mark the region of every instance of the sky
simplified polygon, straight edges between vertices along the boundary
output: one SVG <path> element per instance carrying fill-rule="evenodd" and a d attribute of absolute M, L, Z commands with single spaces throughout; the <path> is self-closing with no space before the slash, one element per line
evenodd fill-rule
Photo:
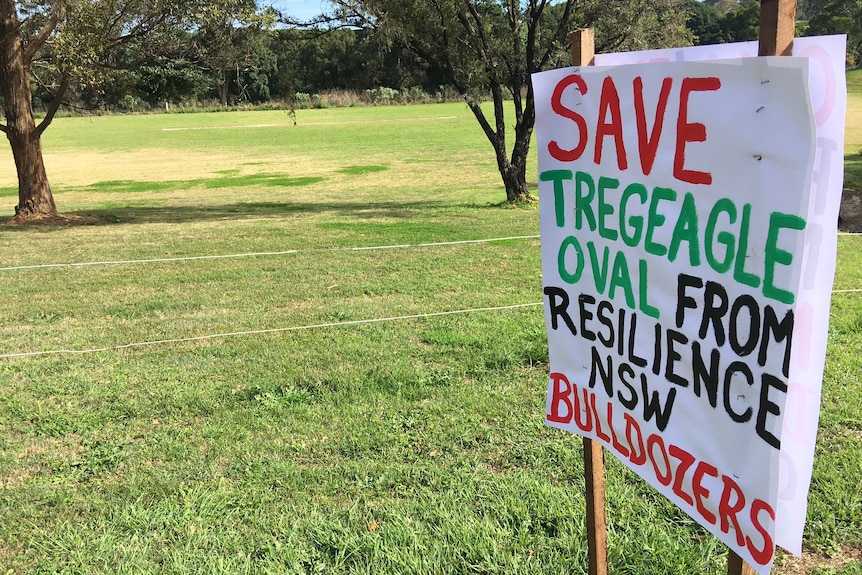
<path fill-rule="evenodd" d="M 290 16 L 299 20 L 307 20 L 321 13 L 328 11 L 331 7 L 330 3 L 326 0 L 271 0 L 272 5 L 286 16 Z"/>

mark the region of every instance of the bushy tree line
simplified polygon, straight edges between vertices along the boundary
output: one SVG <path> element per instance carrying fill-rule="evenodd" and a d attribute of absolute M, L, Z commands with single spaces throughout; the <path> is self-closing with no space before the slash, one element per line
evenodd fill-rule
<path fill-rule="evenodd" d="M 87 81 L 70 88 L 65 100 L 74 111 L 133 111 L 174 106 L 256 104 L 277 100 L 298 107 L 314 105 L 321 101 L 314 95 L 333 90 L 354 91 L 366 95 L 366 101 L 384 101 L 408 98 L 412 100 L 438 96 L 446 91 L 445 79 L 432 67 L 404 48 L 386 45 L 375 31 L 345 28 L 329 30 L 277 27 L 274 19 L 259 18 L 254 22 L 235 22 L 228 28 L 174 29 L 169 43 L 164 37 L 166 50 L 147 55 L 138 44 L 122 47 Z M 35 96 L 37 107 L 47 108 L 53 100 L 54 80 L 47 78 L 37 84 Z"/>
<path fill-rule="evenodd" d="M 410 101 L 443 97 L 450 87 L 444 73 L 375 27 L 324 29 L 282 25 L 274 12 L 245 3 L 243 9 L 220 15 L 193 29 L 179 27 L 161 32 L 159 51 L 135 44 L 116 50 L 89 80 L 71 87 L 65 99 L 72 109 L 130 111 L 186 105 L 261 103 L 275 100 L 299 107 L 326 104 L 316 95 L 333 90 L 351 91 L 366 95 L 365 102 Z M 758 39 L 759 0 L 685 0 L 686 24 L 695 44 L 711 44 Z M 862 0 L 803 0 L 798 3 L 799 34 L 849 33 L 850 37 L 849 64 L 856 65 L 862 48 Z M 37 76 L 35 103 L 38 108 L 49 108 L 59 78 Z"/>

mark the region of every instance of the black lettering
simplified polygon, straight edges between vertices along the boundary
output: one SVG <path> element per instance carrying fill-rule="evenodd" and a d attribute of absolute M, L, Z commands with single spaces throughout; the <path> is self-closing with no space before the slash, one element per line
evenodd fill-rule
<path fill-rule="evenodd" d="M 608 300 L 603 300 L 598 303 L 597 316 L 600 323 L 607 328 L 608 333 L 607 337 L 603 337 L 601 332 L 598 333 L 598 340 L 607 348 L 612 348 L 614 345 L 614 329 L 612 317 L 608 317 L 607 313 L 613 313 L 613 306 Z"/>
<path fill-rule="evenodd" d="M 619 379 L 623 386 L 627 388 L 629 392 L 629 397 L 627 400 L 623 395 L 622 390 L 617 391 L 617 397 L 623 406 L 630 410 L 634 410 L 638 402 L 637 392 L 628 378 L 634 378 L 635 373 L 631 366 L 626 363 L 621 363 L 618 369 Z M 642 378 L 646 377 L 642 374 L 640 374 Z"/>
<path fill-rule="evenodd" d="M 731 347 L 735 353 L 741 357 L 747 356 L 756 348 L 761 325 L 760 309 L 755 298 L 749 295 L 742 295 L 735 300 L 731 309 L 729 332 L 729 339 Z M 747 337 L 745 343 L 740 342 L 740 331 L 746 331 L 740 329 L 739 320 L 739 316 L 743 308 L 747 308 L 749 320 L 748 322 Z"/>
<path fill-rule="evenodd" d="M 553 330 L 558 330 L 558 318 L 562 318 L 564 322 L 574 336 L 577 332 L 574 323 L 567 310 L 569 303 L 569 297 L 567 292 L 561 288 L 550 286 L 546 286 L 542 292 L 549 297 L 549 302 L 551 322 L 551 326 Z"/>
<path fill-rule="evenodd" d="M 647 364 L 647 360 L 636 355 L 635 350 L 635 344 L 637 332 L 637 314 L 632 313 L 629 329 L 628 348 L 628 360 L 640 367 L 645 367 Z"/>
<path fill-rule="evenodd" d="M 761 380 L 760 401 L 756 424 L 756 431 L 759 436 L 770 445 L 776 449 L 780 449 L 780 440 L 773 434 L 766 429 L 766 420 L 769 413 L 777 416 L 781 413 L 778 405 L 769 399 L 769 389 L 773 388 L 783 393 L 787 392 L 788 388 L 787 384 L 783 381 L 769 374 L 763 374 Z"/>
<path fill-rule="evenodd" d="M 695 299 L 686 295 L 685 288 L 690 287 L 703 288 L 703 279 L 681 273 L 678 277 L 677 299 L 676 322 L 676 327 L 681 328 L 683 324 L 685 311 L 686 308 L 695 309 L 698 307 Z"/>
<path fill-rule="evenodd" d="M 608 397 L 613 397 L 613 391 L 612 370 L 613 366 L 611 357 L 609 354 L 606 359 L 607 367 L 603 370 L 602 359 L 598 351 L 595 347 L 591 347 L 591 356 L 592 360 L 589 384 L 590 389 L 594 389 L 596 382 L 596 375 L 599 374 Z"/>
<path fill-rule="evenodd" d="M 716 343 L 719 347 L 723 346 L 726 338 L 723 324 L 721 320 L 728 310 L 728 297 L 726 291 L 720 284 L 711 281 L 707 281 L 705 290 L 704 299 L 705 306 L 699 331 L 699 338 L 705 339 L 708 331 L 708 324 L 712 322 Z"/>
<path fill-rule="evenodd" d="M 699 341 L 694 341 L 692 347 L 693 391 L 697 397 L 701 397 L 701 383 L 706 390 L 707 397 L 710 404 L 714 409 L 717 405 L 717 397 L 719 382 L 719 361 L 720 357 L 718 349 L 714 348 L 711 350 L 710 357 L 709 368 L 707 369 L 703 358 L 701 346 Z"/>
<path fill-rule="evenodd" d="M 765 365 L 767 357 L 767 353 L 770 340 L 770 333 L 774 338 L 774 342 L 779 343 L 786 340 L 784 351 L 784 355 L 782 373 L 785 378 L 789 377 L 789 369 L 792 338 L 792 334 L 794 327 L 794 313 L 792 309 L 789 309 L 779 324 L 775 311 L 771 306 L 767 305 L 765 309 L 763 329 L 758 357 L 758 363 L 761 367 Z"/>
<path fill-rule="evenodd" d="M 753 385 L 753 376 L 747 365 L 743 362 L 738 361 L 730 364 L 725 374 L 723 385 L 723 392 L 724 406 L 727 413 L 734 422 L 743 423 L 749 421 L 752 417 L 753 410 L 750 406 L 741 414 L 734 411 L 731 402 L 731 385 L 734 374 L 739 373 L 743 374 L 750 387 Z"/>
<path fill-rule="evenodd" d="M 650 397 L 646 377 L 642 375 L 641 380 L 644 402 L 644 420 L 649 421 L 654 415 L 656 418 L 656 426 L 660 431 L 664 431 L 668 423 L 677 391 L 675 387 L 669 390 L 663 412 L 660 402 L 660 398 L 657 391 L 653 391 Z"/>
<path fill-rule="evenodd" d="M 676 350 L 674 344 L 676 343 L 684 345 L 688 343 L 688 339 L 683 333 L 673 330 L 666 330 L 667 346 L 667 354 L 665 366 L 665 377 L 669 382 L 682 387 L 687 387 L 689 383 L 685 378 L 679 375 L 674 372 L 674 363 L 682 359 L 681 355 Z"/>
<path fill-rule="evenodd" d="M 588 311 L 585 304 L 592 306 L 596 301 L 594 297 L 587 294 L 581 294 L 578 298 L 579 305 L 580 319 L 581 336 L 586 339 L 592 341 L 596 341 L 596 334 L 586 328 L 587 321 L 592 320 L 593 316 L 592 311 Z"/>

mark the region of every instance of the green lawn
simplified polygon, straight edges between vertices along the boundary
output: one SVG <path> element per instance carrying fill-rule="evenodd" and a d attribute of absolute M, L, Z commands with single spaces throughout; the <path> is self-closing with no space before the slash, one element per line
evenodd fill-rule
<path fill-rule="evenodd" d="M 219 334 L 235 335 L 86 353 L 0 358 L 0 573 L 585 573 L 586 545 L 580 440 L 543 426 L 548 345 L 540 306 L 541 294 L 537 209 L 506 207 L 490 147 L 464 104 L 299 111 L 296 126 L 284 111 L 57 119 L 45 136 L 46 161 L 61 212 L 100 217 L 99 226 L 0 228 L 0 354 L 91 349 Z M 834 295 L 821 423 L 805 544 L 812 573 L 862 572 L 862 418 L 862 293 Z M 611 457 L 608 466 L 611 571 L 629 574 L 724 573 L 726 551 L 718 542 Z M 840 236 L 836 289 L 862 288 L 862 236 Z M 11 154 L 2 150 L 0 209 L 10 215 L 15 201 Z M 263 253 L 248 257 L 9 269 L 17 266 Z M 391 321 L 239 335 L 246 332 L 377 319 L 400 318 Z M 512 237 L 494 242 L 360 250 L 350 248 L 426 244 Z M 774 572 L 799 573 L 798 565 L 781 556 Z"/>

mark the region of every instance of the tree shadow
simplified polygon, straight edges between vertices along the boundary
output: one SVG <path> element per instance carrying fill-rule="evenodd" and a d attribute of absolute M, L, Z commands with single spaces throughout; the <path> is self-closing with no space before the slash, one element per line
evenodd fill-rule
<path fill-rule="evenodd" d="M 219 205 L 183 206 L 123 206 L 66 212 L 58 219 L 19 225 L 11 223 L 12 217 L 0 218 L 0 232 L 18 231 L 37 226 L 47 231 L 63 229 L 73 226 L 92 225 L 99 226 L 152 223 L 183 223 L 268 217 L 275 218 L 314 213 L 320 214 L 331 213 L 346 215 L 359 220 L 377 218 L 411 218 L 430 211 L 453 209 L 476 209 L 501 208 L 506 203 L 462 203 L 458 204 L 424 200 L 420 201 L 362 202 L 241 202 Z"/>

